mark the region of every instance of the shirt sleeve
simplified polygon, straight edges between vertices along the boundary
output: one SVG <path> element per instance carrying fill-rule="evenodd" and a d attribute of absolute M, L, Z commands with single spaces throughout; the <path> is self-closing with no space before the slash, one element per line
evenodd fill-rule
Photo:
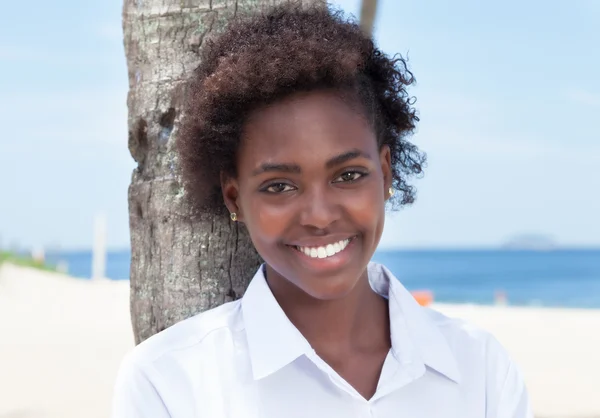
<path fill-rule="evenodd" d="M 490 370 L 490 385 L 487 392 L 487 406 L 488 404 L 487 418 L 533 418 L 533 415 L 526 386 L 520 370 L 503 347 L 494 339 L 491 344 L 490 352 L 488 354 L 488 370 Z"/>
<path fill-rule="evenodd" d="M 516 365 L 511 362 L 509 367 L 504 385 L 500 393 L 496 417 L 499 418 L 533 418 L 533 414 L 531 410 L 528 393 L 521 375 Z"/>
<path fill-rule="evenodd" d="M 113 398 L 112 413 L 112 418 L 171 418 L 167 408 L 156 388 L 153 384 L 148 375 L 148 370 L 145 370 L 128 357 L 122 363 L 116 381 Z"/>

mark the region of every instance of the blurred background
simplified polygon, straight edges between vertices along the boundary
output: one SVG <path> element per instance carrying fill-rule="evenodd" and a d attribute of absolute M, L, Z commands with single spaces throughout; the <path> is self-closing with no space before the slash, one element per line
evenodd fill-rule
<path fill-rule="evenodd" d="M 600 313 L 600 130 L 595 117 L 600 110 L 600 23 L 600 4 L 597 0 L 505 2 L 380 0 L 373 36 L 384 52 L 406 56 L 418 82 L 412 90 L 421 119 L 413 141 L 429 155 L 425 176 L 414 183 L 418 189 L 417 203 L 389 216 L 376 260 L 386 263 L 409 289 L 424 292 L 443 312 L 475 321 L 495 333 L 522 365 L 539 416 L 600 416 Z M 127 190 L 135 164 L 127 148 L 127 73 L 121 29 L 121 0 L 33 2 L 7 2 L 0 16 L 0 382 L 0 418 L 63 416 L 97 405 L 87 416 L 108 416 L 108 401 L 117 364 L 133 343 L 128 316 L 129 238 Z M 329 2 L 358 17 L 360 0 Z M 79 278 L 75 287 L 65 276 L 44 277 L 44 270 L 55 270 Z M 60 368 L 60 385 L 52 365 Z M 73 296 L 63 304 L 65 291 Z M 78 394 L 67 401 L 65 393 Z"/>

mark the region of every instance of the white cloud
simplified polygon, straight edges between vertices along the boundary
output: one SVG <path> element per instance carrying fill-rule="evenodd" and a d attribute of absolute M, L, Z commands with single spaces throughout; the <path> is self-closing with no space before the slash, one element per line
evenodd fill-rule
<path fill-rule="evenodd" d="M 540 159 L 561 160 L 575 162 L 581 159 L 600 162 L 600 145 L 591 143 L 567 143 L 553 141 L 549 139 L 530 136 L 518 133 L 511 135 L 501 135 L 493 132 L 485 133 L 475 131 L 433 127 L 424 129 L 418 141 L 419 145 L 431 156 L 438 156 L 460 160 L 493 158 L 497 160 L 503 159 L 507 162 Z"/>
<path fill-rule="evenodd" d="M 591 92 L 584 89 L 578 88 L 571 88 L 566 90 L 565 94 L 568 99 L 573 102 L 584 105 L 589 106 L 600 106 L 600 94 L 595 94 Z"/>
<path fill-rule="evenodd" d="M 536 125 L 536 121 L 517 119 L 523 111 L 519 103 L 494 100 L 488 97 L 478 97 L 441 92 L 422 92 L 419 97 L 421 120 L 418 125 L 418 131 L 414 138 L 415 143 L 429 154 L 465 160 L 486 158 L 503 159 L 507 161 L 521 161 L 531 159 L 563 159 L 574 161 L 581 159 L 600 160 L 600 147 L 593 141 L 564 141 L 563 137 L 555 132 L 550 132 L 542 125 Z M 589 105 L 600 103 L 600 98 L 586 91 L 572 89 L 568 92 L 570 99 Z M 588 138 L 584 134 L 577 133 L 577 138 Z M 554 128 L 563 126 L 559 124 Z"/>
<path fill-rule="evenodd" d="M 419 191 L 415 205 L 389 217 L 381 243 L 381 247 L 476 246 L 496 246 L 515 234 L 530 231 L 552 234 L 564 245 L 599 245 L 600 223 L 594 221 L 600 208 L 600 201 L 592 191 L 600 188 L 600 179 L 596 174 L 600 161 L 600 145 L 593 141 L 565 141 L 563 137 L 549 134 L 540 127 L 525 127 L 504 121 L 511 120 L 509 104 L 482 98 L 423 91 L 420 97 L 422 119 L 418 132 L 412 140 L 428 154 L 429 163 L 424 178 L 413 182 Z"/>
<path fill-rule="evenodd" d="M 52 141 L 54 144 L 76 142 L 85 142 L 115 144 L 126 144 L 127 138 L 127 117 L 126 90 L 115 89 L 106 91 L 98 90 L 83 90 L 72 92 L 55 92 L 43 94 L 15 94 L 3 97 L 0 101 L 0 117 L 5 120 L 3 124 L 6 138 L 14 138 L 19 140 L 10 142 L 11 146 L 25 147 L 38 142 Z"/>
<path fill-rule="evenodd" d="M 504 144 L 493 142 L 483 145 L 471 140 L 458 138 L 454 148 L 442 144 L 430 145 L 429 162 L 423 179 L 411 182 L 417 187 L 417 199 L 414 205 L 388 219 L 381 245 L 385 247 L 423 247 L 432 246 L 445 247 L 458 246 L 473 247 L 498 245 L 513 235 L 531 231 L 553 235 L 564 245 L 599 245 L 600 223 L 595 221 L 600 210 L 600 201 L 594 191 L 600 189 L 600 178 L 596 174 L 600 159 L 600 146 L 594 145 L 575 147 L 559 144 L 548 147 L 511 142 Z"/>
<path fill-rule="evenodd" d="M 13 239 L 24 244 L 40 245 L 57 242 L 67 246 L 90 246 L 91 215 L 99 209 L 106 208 L 110 219 L 109 245 L 120 247 L 128 244 L 127 188 L 131 172 L 135 166 L 127 147 L 127 110 L 125 100 L 126 91 L 119 89 L 109 90 L 87 89 L 76 91 L 45 93 L 26 93 L 0 96 L 0 124 L 4 128 L 0 140 L 0 178 L 12 180 L 3 188 L 2 207 L 4 222 L 0 221 L 0 233 L 7 239 Z"/>

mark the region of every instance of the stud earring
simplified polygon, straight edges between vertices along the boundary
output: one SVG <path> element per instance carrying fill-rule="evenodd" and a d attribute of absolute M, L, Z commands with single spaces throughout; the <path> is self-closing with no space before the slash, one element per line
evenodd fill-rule
<path fill-rule="evenodd" d="M 388 189 L 389 197 L 392 197 L 393 196 L 395 192 L 393 188 L 391 187 Z"/>
<path fill-rule="evenodd" d="M 234 212 L 233 211 L 230 215 L 230 217 L 233 222 L 237 222 L 238 218 L 236 213 Z"/>

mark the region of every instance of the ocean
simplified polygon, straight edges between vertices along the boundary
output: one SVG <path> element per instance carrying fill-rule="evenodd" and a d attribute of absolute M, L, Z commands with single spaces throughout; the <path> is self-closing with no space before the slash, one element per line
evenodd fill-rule
<path fill-rule="evenodd" d="M 494 304 L 495 295 L 499 292 L 505 293 L 509 305 L 527 305 L 580 308 L 600 308 L 600 249 L 594 250 L 514 251 L 506 250 L 479 250 L 475 251 L 453 250 L 378 251 L 372 259 L 386 265 L 409 290 L 427 290 L 432 291 L 436 302 L 457 303 Z M 47 253 L 47 260 L 51 265 L 61 261 L 67 262 L 69 274 L 86 279 L 91 276 L 91 251 Z M 113 280 L 125 280 L 129 278 L 130 251 L 114 251 L 108 253 L 106 275 Z"/>

